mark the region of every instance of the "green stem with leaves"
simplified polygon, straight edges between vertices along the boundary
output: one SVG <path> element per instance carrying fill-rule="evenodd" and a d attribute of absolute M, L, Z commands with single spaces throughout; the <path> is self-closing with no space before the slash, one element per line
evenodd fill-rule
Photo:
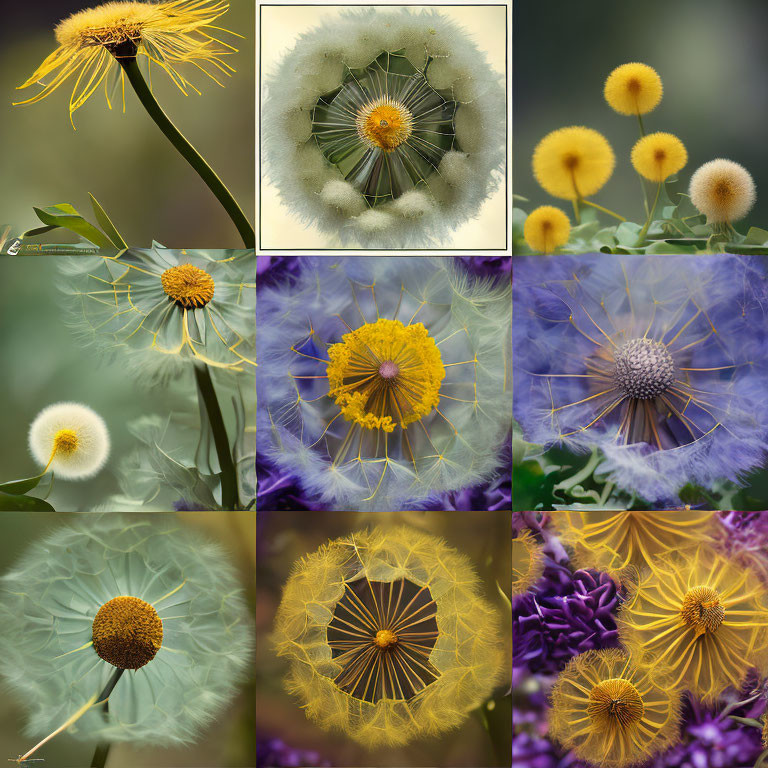
<path fill-rule="evenodd" d="M 232 194 L 202 156 L 175 126 L 155 98 L 140 69 L 135 55 L 118 58 L 119 63 L 146 111 L 175 148 L 197 173 L 221 204 L 238 230 L 246 248 L 255 248 L 255 233 L 251 224 Z"/>
<path fill-rule="evenodd" d="M 660 197 L 660 193 L 664 183 L 663 181 L 658 184 L 654 201 L 645 223 L 638 236 L 637 245 L 639 246 L 644 240 L 652 221 L 654 213 Z"/>

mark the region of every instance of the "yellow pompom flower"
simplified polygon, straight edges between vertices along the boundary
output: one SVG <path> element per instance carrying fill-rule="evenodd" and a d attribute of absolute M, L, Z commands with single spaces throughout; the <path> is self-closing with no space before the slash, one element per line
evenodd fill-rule
<path fill-rule="evenodd" d="M 768 607 L 765 601 L 765 590 L 755 573 L 715 551 L 706 544 L 690 552 L 670 553 L 655 559 L 630 601 L 622 607 L 618 620 L 620 640 L 631 655 L 650 653 L 656 663 L 673 667 L 673 685 L 682 687 L 710 702 L 714 701 L 728 685 L 740 688 L 749 667 L 762 665 L 768 658 Z"/>
<path fill-rule="evenodd" d="M 545 254 L 553 253 L 557 248 L 567 243 L 570 235 L 570 222 L 566 214 L 559 208 L 552 206 L 540 206 L 531 212 L 526 218 L 524 226 L 524 237 L 530 248 Z"/>
<path fill-rule="evenodd" d="M 285 688 L 298 699 L 307 717 L 326 730 L 339 730 L 368 748 L 399 745 L 460 726 L 469 712 L 490 696 L 501 672 L 502 658 L 498 614 L 480 595 L 481 585 L 465 557 L 438 538 L 407 527 L 379 528 L 362 531 L 332 541 L 297 562 L 286 585 L 276 618 L 273 638 L 277 653 L 291 661 Z"/>
<path fill-rule="evenodd" d="M 615 163 L 614 151 L 603 135 L 592 129 L 579 126 L 572 126 L 555 130 L 544 137 L 535 148 L 533 158 L 533 172 L 538 183 L 550 194 L 555 197 L 573 200 L 591 196 L 601 189 L 611 176 Z"/>
<path fill-rule="evenodd" d="M 699 211 L 706 215 L 709 223 L 730 223 L 744 218 L 752 207 L 756 196 L 755 185 L 751 175 L 742 165 L 729 160 L 720 158 L 708 162 L 697 169 L 691 178 L 689 191 L 692 202 Z"/>
<path fill-rule="evenodd" d="M 551 519 L 563 542 L 575 549 L 574 562 L 580 568 L 592 568 L 613 573 L 630 565 L 640 569 L 652 565 L 660 555 L 678 549 L 695 547 L 704 542 L 712 541 L 716 522 L 716 512 L 695 510 L 651 511 L 606 510 L 602 511 L 560 511 L 551 513 Z"/>
<path fill-rule="evenodd" d="M 632 62 L 620 66 L 613 70 L 606 80 L 604 88 L 604 96 L 607 102 L 616 112 L 626 115 L 640 115 L 651 111 L 658 105 L 662 97 L 663 89 L 662 82 L 656 70 L 643 63 Z"/>
<path fill-rule="evenodd" d="M 687 151 L 681 140 L 672 134 L 664 132 L 657 132 L 642 137 L 634 146 L 631 153 L 631 162 L 636 171 L 645 178 L 651 181 L 660 183 L 683 168 L 687 162 L 688 156 Z"/>
<path fill-rule="evenodd" d="M 512 596 L 524 593 L 540 578 L 544 569 L 544 555 L 540 545 L 536 542 L 530 529 L 525 528 L 517 536 L 512 539 Z"/>
<path fill-rule="evenodd" d="M 649 758 L 679 741 L 680 693 L 670 685 L 671 675 L 668 667 L 631 658 L 618 648 L 598 651 L 590 650 L 571 659 L 556 681 L 551 694 L 550 733 L 566 749 L 571 749 L 577 758 L 602 768 L 623 768 L 646 762 Z"/>

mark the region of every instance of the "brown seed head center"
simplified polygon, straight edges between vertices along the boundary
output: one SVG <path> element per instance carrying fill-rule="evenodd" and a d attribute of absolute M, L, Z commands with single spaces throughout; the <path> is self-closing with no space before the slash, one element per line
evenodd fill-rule
<path fill-rule="evenodd" d="M 79 443 L 78 435 L 73 430 L 67 429 L 62 429 L 57 431 L 54 437 L 54 453 L 58 454 L 71 455 L 77 450 Z"/>
<path fill-rule="evenodd" d="M 162 622 L 153 606 L 139 598 L 128 596 L 120 596 L 110 600 L 101 606 L 93 622 L 92 631 L 93 646 L 99 657 L 116 667 L 122 669 L 139 669 L 152 660 L 162 645 L 163 633 Z"/>
<path fill-rule="evenodd" d="M 713 191 L 714 196 L 721 201 L 726 202 L 732 199 L 734 192 L 731 184 L 726 180 L 720 180 L 715 185 Z"/>
<path fill-rule="evenodd" d="M 725 611 L 722 605 L 719 593 L 711 587 L 701 586 L 690 589 L 686 594 L 681 605 L 681 617 L 686 624 L 694 629 L 696 638 L 708 632 L 714 633 L 722 623 L 725 617 Z"/>
<path fill-rule="evenodd" d="M 185 308 L 201 308 L 213 299 L 215 284 L 210 275 L 202 269 L 190 264 L 182 264 L 170 268 L 164 271 L 161 277 L 162 286 L 165 293 L 179 305 Z"/>
<path fill-rule="evenodd" d="M 640 81 L 636 78 L 632 77 L 627 82 L 627 89 L 632 95 L 637 96 L 642 88 Z"/>
<path fill-rule="evenodd" d="M 385 629 L 378 631 L 375 637 L 374 642 L 377 647 L 381 649 L 386 649 L 394 645 L 398 642 L 398 638 L 396 634 L 390 630 Z"/>
<path fill-rule="evenodd" d="M 574 171 L 578 166 L 580 162 L 579 156 L 573 153 L 566 153 L 563 158 L 563 163 L 566 169 L 570 171 Z"/>
<path fill-rule="evenodd" d="M 644 707 L 642 699 L 637 689 L 629 681 L 619 678 L 615 678 L 602 681 L 593 687 L 590 692 L 587 713 L 593 724 L 598 730 L 603 731 L 613 728 L 617 725 L 623 728 L 640 721 L 644 713 Z"/>

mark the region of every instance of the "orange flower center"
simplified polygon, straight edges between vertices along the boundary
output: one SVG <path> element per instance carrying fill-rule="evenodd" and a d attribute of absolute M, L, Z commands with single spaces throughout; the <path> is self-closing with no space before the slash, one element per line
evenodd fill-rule
<path fill-rule="evenodd" d="M 164 271 L 161 277 L 162 286 L 165 293 L 179 305 L 185 308 L 199 308 L 204 306 L 213 299 L 215 286 L 214 282 L 210 275 L 202 269 L 190 264 L 182 264 L 170 268 Z"/>

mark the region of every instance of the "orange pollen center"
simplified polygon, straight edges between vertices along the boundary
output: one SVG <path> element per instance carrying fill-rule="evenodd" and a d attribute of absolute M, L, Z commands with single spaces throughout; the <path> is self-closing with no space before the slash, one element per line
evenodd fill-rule
<path fill-rule="evenodd" d="M 408 140 L 412 132 L 413 124 L 411 112 L 401 103 L 387 99 L 383 101 L 373 102 L 361 107 L 356 116 L 356 126 L 359 137 L 371 148 L 377 148 L 389 152 Z"/>
<path fill-rule="evenodd" d="M 394 645 L 398 642 L 398 638 L 396 634 L 390 630 L 383 629 L 378 631 L 375 637 L 374 642 L 377 647 L 384 649 Z"/>
<path fill-rule="evenodd" d="M 654 155 L 655 160 L 659 163 L 663 162 L 666 158 L 666 151 L 662 149 L 656 149 Z"/>
<path fill-rule="evenodd" d="M 93 622 L 92 629 L 93 646 L 98 656 L 117 668 L 135 670 L 142 667 L 152 660 L 162 645 L 163 635 L 163 625 L 154 607 L 141 599 L 130 596 L 117 596 L 101 606 Z"/>
<path fill-rule="evenodd" d="M 641 88 L 641 84 L 637 78 L 630 78 L 627 84 L 627 89 L 631 94 L 636 95 L 640 92 Z"/>
<path fill-rule="evenodd" d="M 211 301 L 214 295 L 215 284 L 210 275 L 202 269 L 190 264 L 183 264 L 169 268 L 162 273 L 161 279 L 163 290 L 174 302 L 185 308 L 201 308 Z"/>

